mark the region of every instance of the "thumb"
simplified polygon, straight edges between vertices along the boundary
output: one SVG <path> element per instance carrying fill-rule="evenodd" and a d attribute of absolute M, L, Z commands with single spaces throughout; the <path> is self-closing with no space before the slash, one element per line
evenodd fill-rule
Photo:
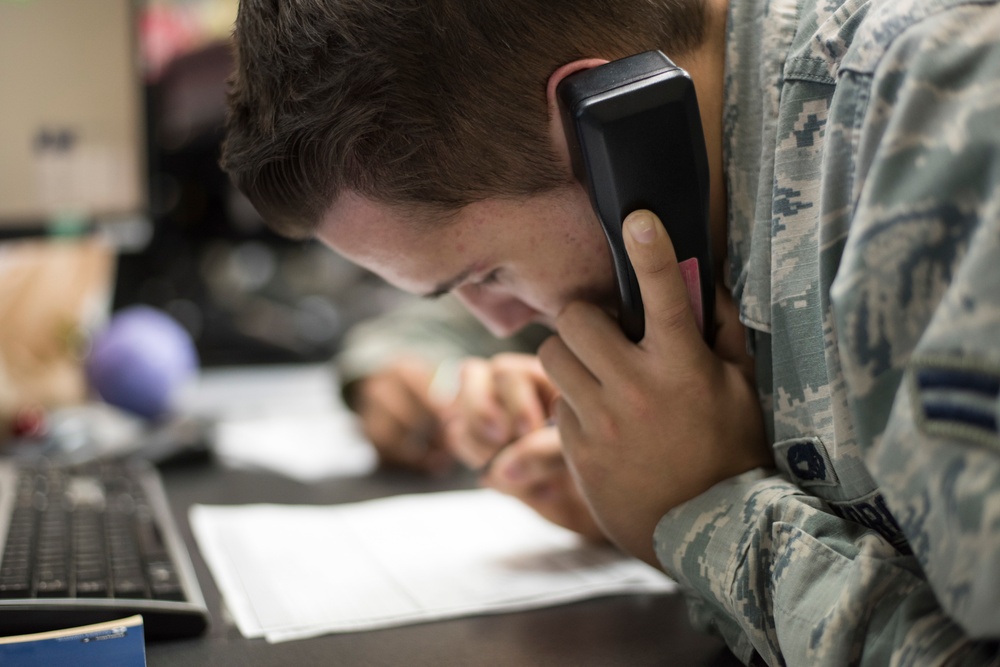
<path fill-rule="evenodd" d="M 647 210 L 637 210 L 628 215 L 623 222 L 623 239 L 638 282 L 645 312 L 646 338 L 652 340 L 665 338 L 672 339 L 678 336 L 693 336 L 700 341 L 698 318 L 700 318 L 700 293 L 695 283 L 690 289 L 682 274 L 683 267 L 679 266 L 673 245 L 660 220 L 655 214 Z M 696 296 L 699 303 L 692 303 L 692 296 Z"/>

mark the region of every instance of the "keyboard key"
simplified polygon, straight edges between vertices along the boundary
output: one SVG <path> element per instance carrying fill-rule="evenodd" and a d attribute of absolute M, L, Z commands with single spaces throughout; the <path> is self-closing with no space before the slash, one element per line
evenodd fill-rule
<path fill-rule="evenodd" d="M 146 598 L 146 585 L 139 573 L 115 578 L 114 583 L 113 593 L 115 597 L 128 598 Z"/>
<path fill-rule="evenodd" d="M 17 578 L 9 580 L 0 580 L 0 598 L 11 599 L 25 598 L 30 596 L 31 590 L 30 582 L 23 578 Z"/>
<path fill-rule="evenodd" d="M 67 597 L 69 594 L 69 584 L 68 579 L 64 573 L 60 574 L 54 573 L 44 573 L 36 583 L 36 592 L 39 597 Z"/>
<path fill-rule="evenodd" d="M 82 579 L 77 576 L 76 587 L 76 595 L 79 597 L 106 597 L 108 593 L 108 584 L 106 578 L 88 578 Z"/>

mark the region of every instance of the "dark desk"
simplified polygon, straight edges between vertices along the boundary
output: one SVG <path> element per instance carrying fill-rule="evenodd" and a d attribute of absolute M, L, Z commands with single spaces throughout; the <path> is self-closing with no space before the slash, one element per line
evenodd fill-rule
<path fill-rule="evenodd" d="M 246 639 L 223 618 L 220 595 L 192 538 L 186 515 L 191 503 L 234 504 L 261 502 L 329 504 L 364 500 L 388 495 L 465 488 L 473 483 L 468 477 L 434 481 L 404 472 L 380 472 L 368 478 L 337 480 L 311 486 L 272 475 L 225 470 L 213 463 L 164 468 L 163 477 L 175 516 L 192 551 L 192 558 L 213 619 L 207 633 L 200 638 L 147 643 L 147 660 L 149 667 L 178 666 L 248 667 L 262 665 L 404 666 L 408 667 L 457 665 L 486 666 L 571 666 L 716 665 L 727 666 L 739 664 L 720 641 L 693 631 L 680 596 L 631 595 L 597 599 L 532 611 L 458 619 L 373 631 L 333 635 L 272 645 L 261 639 Z"/>

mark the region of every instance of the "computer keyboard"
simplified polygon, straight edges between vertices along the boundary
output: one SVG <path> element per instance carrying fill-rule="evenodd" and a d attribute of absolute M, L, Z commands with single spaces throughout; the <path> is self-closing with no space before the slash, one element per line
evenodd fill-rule
<path fill-rule="evenodd" d="M 185 637 L 200 634 L 207 627 L 208 613 L 185 545 L 172 518 L 157 469 L 142 461 L 113 460 L 67 465 L 44 459 L 0 461 L 0 625 L 1 636 L 78 626 L 141 614 L 147 638 Z"/>

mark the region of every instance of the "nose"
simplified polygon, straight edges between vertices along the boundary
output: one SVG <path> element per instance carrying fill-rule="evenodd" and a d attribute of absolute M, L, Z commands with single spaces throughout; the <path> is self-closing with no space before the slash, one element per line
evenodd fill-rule
<path fill-rule="evenodd" d="M 510 336 L 539 318 L 540 312 L 529 306 L 519 299 L 510 295 L 493 293 L 473 287 L 469 289 L 461 288 L 455 289 L 455 295 L 476 318 L 495 336 L 502 338 Z"/>

